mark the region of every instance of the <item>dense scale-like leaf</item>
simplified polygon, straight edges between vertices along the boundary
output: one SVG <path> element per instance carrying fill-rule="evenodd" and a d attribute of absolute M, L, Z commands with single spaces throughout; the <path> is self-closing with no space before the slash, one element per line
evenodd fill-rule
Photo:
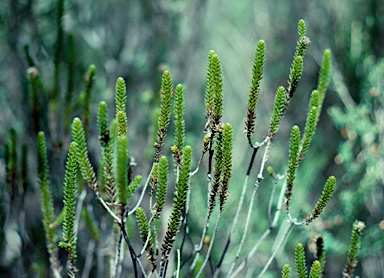
<path fill-rule="evenodd" d="M 170 122 L 171 110 L 171 104 L 173 93 L 173 89 L 172 78 L 170 72 L 166 70 L 163 74 L 162 78 L 161 91 L 161 97 L 160 114 L 158 118 L 158 123 L 157 140 L 155 143 L 155 149 L 154 162 L 158 162 L 161 155 L 162 147 L 164 140 L 166 136 L 168 127 Z"/>
<path fill-rule="evenodd" d="M 116 143 L 116 200 L 118 204 L 122 207 L 122 212 L 123 212 L 128 199 L 128 190 L 127 192 L 128 180 L 128 140 L 127 136 L 118 136 Z"/>
<path fill-rule="evenodd" d="M 298 244 L 296 245 L 295 256 L 295 260 L 296 270 L 299 278 L 307 278 L 307 272 L 305 256 L 304 252 L 304 248 L 302 244 Z"/>
<path fill-rule="evenodd" d="M 53 201 L 51 191 L 49 185 L 49 172 L 46 143 L 45 136 L 44 132 L 39 132 L 37 138 L 37 163 L 38 181 L 40 186 L 41 196 L 41 206 L 43 218 L 43 223 L 47 244 L 47 249 L 50 256 L 51 269 L 57 271 L 58 267 L 58 258 L 57 237 L 53 229 L 50 225 L 54 219 L 54 212 Z"/>
<path fill-rule="evenodd" d="M 353 277 L 354 270 L 357 264 L 358 260 L 357 258 L 360 248 L 362 232 L 366 225 L 362 222 L 357 220 L 353 223 L 352 230 L 351 241 L 349 246 L 348 253 L 347 261 L 345 265 L 342 273 L 343 277 L 348 278 Z"/>
<path fill-rule="evenodd" d="M 159 214 L 162 210 L 164 206 L 166 200 L 168 183 L 168 160 L 166 156 L 162 156 L 160 159 L 159 166 L 159 174 L 158 187 L 156 193 L 156 216 L 159 217 Z"/>
<path fill-rule="evenodd" d="M 206 109 L 206 118 L 210 120 L 212 112 L 213 111 L 214 101 L 214 91 L 215 85 L 213 68 L 212 63 L 212 58 L 215 53 L 212 49 L 209 53 L 208 58 L 207 68 L 206 83 L 205 98 L 204 98 Z"/>
<path fill-rule="evenodd" d="M 140 237 L 142 238 L 143 242 L 146 242 L 147 238 L 149 234 L 149 229 L 148 220 L 145 212 L 140 206 L 136 211 L 136 216 L 139 228 Z"/>
<path fill-rule="evenodd" d="M 301 78 L 303 71 L 303 56 L 299 55 L 297 56 L 296 56 L 293 62 L 290 70 L 287 93 L 287 102 L 289 102 L 297 88 L 299 82 Z"/>
<path fill-rule="evenodd" d="M 216 140 L 216 144 L 214 154 L 213 176 L 211 189 L 209 203 L 209 213 L 211 213 L 216 203 L 216 197 L 219 191 L 219 189 L 222 184 L 223 159 L 223 138 L 222 131 L 218 131 L 217 133 Z"/>
<path fill-rule="evenodd" d="M 284 264 L 282 271 L 282 276 L 280 277 L 285 278 L 290 278 L 291 272 L 291 268 L 287 263 L 285 266 Z"/>
<path fill-rule="evenodd" d="M 213 109 L 212 113 L 213 121 L 213 126 L 216 130 L 218 128 L 221 122 L 222 115 L 223 111 L 223 87 L 222 68 L 221 63 L 217 54 L 212 55 L 212 67 L 214 82 Z"/>
<path fill-rule="evenodd" d="M 296 173 L 298 166 L 299 151 L 300 143 L 300 130 L 298 126 L 293 126 L 291 132 L 290 142 L 289 149 L 289 157 L 287 175 L 286 181 L 287 185 L 285 196 L 287 209 L 289 209 L 289 207 L 292 196 L 294 181 L 296 177 Z"/>
<path fill-rule="evenodd" d="M 309 278 L 320 278 L 321 276 L 321 263 L 317 260 L 315 260 L 312 265 L 310 271 Z"/>
<path fill-rule="evenodd" d="M 308 224 L 318 217 L 329 201 L 333 194 L 336 186 L 336 179 L 334 176 L 330 176 L 327 181 L 325 185 L 322 193 L 314 209 L 310 215 L 306 217 L 306 224 Z"/>
<path fill-rule="evenodd" d="M 174 145 L 172 151 L 175 158 L 178 164 L 180 164 L 181 160 L 181 150 L 182 150 L 184 146 L 185 134 L 184 107 L 184 91 L 183 86 L 179 84 L 176 88 L 174 99 L 174 120 L 175 124 L 174 141 Z"/>
<path fill-rule="evenodd" d="M 98 107 L 97 122 L 99 139 L 102 147 L 105 147 L 108 143 L 109 139 L 108 116 L 108 109 L 107 105 L 105 101 L 100 101 Z"/>
<path fill-rule="evenodd" d="M 258 102 L 260 90 L 260 84 L 263 77 L 265 58 L 265 43 L 262 39 L 258 43 L 254 57 L 254 60 L 252 70 L 252 80 L 249 93 L 248 100 L 245 128 L 248 139 L 254 131 L 254 127 L 256 118 L 256 109 Z"/>
<path fill-rule="evenodd" d="M 278 131 L 280 122 L 284 111 L 286 99 L 286 92 L 284 87 L 280 86 L 277 90 L 276 92 L 274 104 L 273 113 L 271 117 L 271 119 L 269 131 L 269 135 L 271 139 L 272 140 L 277 131 Z"/>
<path fill-rule="evenodd" d="M 136 191 L 140 184 L 142 179 L 142 176 L 138 175 L 129 183 L 127 190 L 127 202 L 128 204 L 130 199 Z"/>
<path fill-rule="evenodd" d="M 150 228 L 145 211 L 140 207 L 136 210 L 136 216 L 139 227 L 140 236 L 145 244 L 146 240 L 147 241 L 149 234 L 150 236 L 150 239 L 146 247 L 147 253 L 148 251 L 147 257 L 152 263 L 155 267 L 156 263 L 156 253 L 152 233 L 150 235 Z"/>
<path fill-rule="evenodd" d="M 305 36 L 306 34 L 306 25 L 304 20 L 302 19 L 300 19 L 298 23 L 298 32 L 299 38 L 301 38 Z"/>
<path fill-rule="evenodd" d="M 319 118 L 321 111 L 322 107 L 329 84 L 331 80 L 332 62 L 332 54 L 330 50 L 326 49 L 323 54 L 322 61 L 319 73 L 318 80 L 317 90 L 319 94 L 319 107 L 318 118 Z"/>
<path fill-rule="evenodd" d="M 117 128 L 118 134 L 118 136 L 126 136 L 128 133 L 128 126 L 127 117 L 125 113 L 121 111 L 118 111 L 116 117 L 117 121 L 117 125 L 118 129 Z"/>
<path fill-rule="evenodd" d="M 317 115 L 318 111 L 317 107 L 313 107 L 308 111 L 304 132 L 303 137 L 301 141 L 301 149 L 299 159 L 300 162 L 304 157 L 309 148 L 314 134 L 316 129 L 317 123 Z"/>
<path fill-rule="evenodd" d="M 122 112 L 125 114 L 126 114 L 126 102 L 127 100 L 126 87 L 125 81 L 122 77 L 118 77 L 116 83 L 115 95 L 116 109 L 116 116 L 117 118 L 117 113 L 121 111 Z"/>
<path fill-rule="evenodd" d="M 222 146 L 223 144 L 222 173 L 222 183 L 220 191 L 220 210 L 223 211 L 226 200 L 229 195 L 229 182 L 232 176 L 232 169 L 233 165 L 232 161 L 233 139 L 233 133 L 231 124 L 225 123 L 223 130 L 223 141 Z"/>
<path fill-rule="evenodd" d="M 114 162 L 114 155 L 115 143 L 117 135 L 117 121 L 113 120 L 110 126 L 110 130 L 109 134 L 110 138 L 104 149 L 102 153 L 103 169 L 103 178 L 107 194 L 112 204 L 116 203 L 115 202 L 116 192 L 116 182 Z"/>
<path fill-rule="evenodd" d="M 76 244 L 77 240 L 75 232 L 76 206 L 77 184 L 77 178 L 76 143 L 72 142 L 69 149 L 66 165 L 65 177 L 64 186 L 63 193 L 64 191 L 64 205 L 63 234 L 63 239 L 66 244 L 66 248 L 69 255 L 69 259 L 74 266 L 76 261 L 77 256 L 76 249 Z"/>
<path fill-rule="evenodd" d="M 77 157 L 82 176 L 90 185 L 92 189 L 97 190 L 96 176 L 93 168 L 91 164 L 88 156 L 88 152 L 83 125 L 80 119 L 76 117 L 73 121 L 72 126 L 72 136 L 73 140 L 77 145 Z"/>
<path fill-rule="evenodd" d="M 179 178 L 176 189 L 171 215 L 168 224 L 166 235 L 162 246 L 163 252 L 171 249 L 175 240 L 176 234 L 178 232 L 181 222 L 181 216 L 184 209 L 187 196 L 187 192 L 189 187 L 189 178 L 191 166 L 192 150 L 191 146 L 186 146 L 183 151 L 182 163 L 181 164 Z"/>

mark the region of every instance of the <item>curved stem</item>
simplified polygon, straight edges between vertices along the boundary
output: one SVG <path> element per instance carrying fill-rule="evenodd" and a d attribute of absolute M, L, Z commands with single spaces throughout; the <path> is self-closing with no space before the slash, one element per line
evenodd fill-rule
<path fill-rule="evenodd" d="M 265 166 L 265 164 L 268 159 L 269 150 L 271 145 L 271 140 L 267 140 L 267 145 L 265 149 L 262 161 L 260 166 L 260 170 L 256 181 L 255 184 L 251 200 L 249 205 L 248 210 L 245 227 L 244 226 L 243 235 L 237 251 L 235 259 L 232 264 L 227 276 L 229 278 L 239 258 L 240 254 L 241 251 L 244 245 L 251 216 L 253 208 L 253 204 L 255 200 L 256 194 L 257 194 L 260 183 L 263 178 L 262 174 Z"/>
<path fill-rule="evenodd" d="M 210 255 L 213 245 L 213 243 L 215 239 L 216 233 L 217 235 L 218 226 L 221 216 L 221 214 L 223 213 L 219 212 L 215 227 L 210 243 L 206 256 L 206 257 L 196 277 L 197 278 L 201 275 L 203 270 L 209 259 Z"/>
<path fill-rule="evenodd" d="M 258 276 L 258 278 L 261 277 L 263 277 L 264 273 L 266 272 L 276 255 L 280 248 L 286 240 L 287 239 L 289 234 L 291 230 L 294 225 L 294 223 L 290 222 L 290 224 L 287 229 L 281 241 L 274 251 L 273 253 L 264 267 L 262 271 Z"/>

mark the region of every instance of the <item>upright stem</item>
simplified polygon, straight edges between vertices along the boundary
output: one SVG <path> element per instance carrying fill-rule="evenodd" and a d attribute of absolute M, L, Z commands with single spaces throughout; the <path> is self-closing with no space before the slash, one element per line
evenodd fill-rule
<path fill-rule="evenodd" d="M 215 239 L 216 233 L 217 235 L 218 226 L 221 216 L 221 214 L 223 213 L 219 212 L 215 227 L 210 243 L 206 256 L 206 257 L 196 277 L 197 278 L 201 275 L 203 270 L 209 259 L 210 255 L 213 245 L 213 243 Z"/>
<path fill-rule="evenodd" d="M 253 209 L 253 205 L 259 186 L 260 183 L 263 178 L 262 173 L 264 169 L 265 165 L 265 164 L 268 159 L 269 150 L 271 145 L 271 141 L 269 139 L 267 142 L 267 146 L 266 146 L 261 164 L 260 169 L 254 188 L 251 200 L 248 208 L 248 212 L 242 238 L 238 248 L 236 256 L 234 261 L 232 264 L 227 276 L 228 277 L 230 276 L 239 258 L 240 254 L 241 251 L 245 242 L 247 232 L 250 221 L 250 219 Z"/>
<path fill-rule="evenodd" d="M 262 271 L 258 276 L 258 278 L 263 277 L 264 273 L 266 272 L 276 255 L 279 250 L 288 237 L 289 234 L 291 230 L 294 225 L 293 221 L 292 223 L 291 221 L 282 239 L 279 244 L 276 248 L 273 253 L 264 267 Z"/>
<path fill-rule="evenodd" d="M 221 266 L 224 259 L 226 253 L 229 247 L 234 231 L 237 226 L 237 221 L 238 221 L 243 204 L 246 192 L 246 190 L 248 183 L 250 173 L 257 153 L 260 147 L 264 145 L 267 141 L 267 139 L 269 143 L 269 137 L 265 137 L 267 138 L 261 143 L 256 143 L 253 151 L 249 165 L 247 170 L 245 179 L 243 184 L 242 191 L 234 220 L 233 224 L 232 225 L 230 234 L 229 234 L 227 242 L 219 262 L 217 266 L 214 274 L 214 278 L 215 278 L 219 275 Z"/>

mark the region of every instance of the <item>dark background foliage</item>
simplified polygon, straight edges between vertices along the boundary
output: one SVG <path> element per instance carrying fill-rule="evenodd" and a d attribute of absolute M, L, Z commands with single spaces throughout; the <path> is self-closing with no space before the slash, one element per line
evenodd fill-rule
<path fill-rule="evenodd" d="M 296 28 L 299 19 L 306 19 L 307 33 L 312 42 L 307 53 L 303 77 L 297 93 L 284 119 L 270 162 L 276 172 L 283 172 L 287 155 L 289 130 L 293 124 L 304 125 L 309 94 L 315 88 L 322 51 L 329 47 L 333 53 L 333 75 L 314 143 L 298 175 L 298 184 L 302 185 L 296 197 L 298 211 L 309 211 L 317 199 L 327 176 L 333 174 L 338 178 L 337 193 L 320 219 L 311 226 L 294 230 L 291 234 L 286 247 L 271 268 L 271 273 L 278 272 L 282 264 L 287 263 L 287 253 L 291 256 L 298 239 L 312 252 L 314 237 L 324 234 L 328 253 L 327 274 L 340 273 L 345 260 L 352 222 L 356 219 L 364 220 L 367 226 L 364 232 L 358 274 L 364 277 L 379 277 L 383 275 L 382 259 L 384 255 L 383 220 L 384 116 L 382 110 L 384 99 L 384 64 L 381 59 L 384 52 L 384 0 L 292 1 L 225 1 L 211 0 L 185 1 L 181 0 L 103 1 L 65 0 L 65 14 L 62 20 L 63 31 L 63 48 L 59 56 L 61 76 L 59 89 L 62 100 L 71 91 L 74 104 L 84 97 L 85 77 L 89 64 L 96 64 L 96 78 L 91 100 L 91 118 L 89 142 L 93 161 L 97 162 L 99 156 L 95 118 L 98 102 L 105 99 L 112 108 L 114 84 L 119 75 L 126 79 L 128 94 L 128 115 L 131 151 L 138 165 L 136 171 L 144 176 L 148 169 L 153 135 L 154 109 L 159 103 L 159 91 L 161 72 L 166 68 L 172 72 L 174 83 L 183 83 L 186 87 L 186 117 L 187 143 L 195 147 L 195 162 L 200 148 L 205 119 L 203 102 L 205 83 L 205 67 L 208 53 L 211 48 L 219 55 L 223 66 L 225 102 L 224 121 L 233 124 L 235 138 L 234 177 L 230 187 L 231 193 L 227 211 L 236 206 L 237 187 L 241 184 L 249 158 L 243 133 L 245 112 L 255 45 L 260 38 L 266 40 L 266 63 L 255 135 L 261 140 L 266 133 L 275 90 L 280 85 L 285 85 L 297 37 Z M 37 130 L 32 117 L 31 95 L 27 73 L 29 68 L 24 49 L 26 44 L 47 89 L 53 87 L 57 10 L 57 1 L 8 0 L 0 2 L 0 167 L 1 203 L 0 250 L 2 258 L 0 265 L 0 276 L 21 274 L 15 267 L 23 265 L 25 272 L 47 261 L 42 230 L 38 188 L 36 179 L 35 144 Z M 10 128 L 16 129 L 18 144 L 26 143 L 29 147 L 28 163 L 30 180 L 25 195 L 25 232 L 30 240 L 26 243 L 16 227 L 18 223 L 21 201 L 15 201 L 7 188 L 4 159 Z M 49 131 L 68 124 L 63 122 L 43 122 L 40 128 L 48 133 L 52 175 L 53 192 L 59 207 L 61 203 L 64 157 L 69 145 L 69 134 L 62 132 L 53 135 Z M 254 217 L 261 220 L 252 228 L 252 237 L 257 237 L 268 224 L 265 212 L 268 198 L 261 197 L 268 192 L 261 188 Z M 41 113 L 49 114 L 50 107 L 42 100 Z M 271 240 L 261 249 L 265 255 L 270 250 Z M 72 116 L 81 116 L 81 109 L 75 106 Z M 263 265 L 266 256 L 261 254 L 256 263 Z M 204 194 L 196 194 L 196 204 L 201 203 Z M 56 113 L 63 115 L 65 110 L 63 105 Z M 72 71 L 73 81 L 68 80 L 68 71 Z M 74 52 L 70 47 L 71 35 L 74 42 Z M 73 69 L 69 62 L 72 56 L 74 63 Z M 198 220 L 200 216 L 196 214 L 193 219 Z"/>

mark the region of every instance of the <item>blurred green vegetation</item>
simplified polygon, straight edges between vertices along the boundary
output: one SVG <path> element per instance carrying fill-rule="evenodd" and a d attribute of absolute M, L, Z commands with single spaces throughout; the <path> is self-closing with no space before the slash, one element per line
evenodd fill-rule
<path fill-rule="evenodd" d="M 57 19 L 57 1 L 9 0 L 0 2 L 0 203 L 0 252 L 3 258 L 0 263 L 0 277 L 20 277 L 22 273 L 34 269 L 43 277 L 48 263 L 42 230 L 38 187 L 36 179 L 36 134 L 41 128 L 47 134 L 56 206 L 61 204 L 64 158 L 69 146 L 69 120 L 56 121 L 65 117 L 82 116 L 83 110 L 79 105 L 86 96 L 87 73 L 90 64 L 96 65 L 96 76 L 90 99 L 89 149 L 98 150 L 96 123 L 97 102 L 105 99 L 111 107 L 113 100 L 113 85 L 118 76 L 124 77 L 127 83 L 128 101 L 127 107 L 130 135 L 131 154 L 137 163 L 136 173 L 148 172 L 149 159 L 145 154 L 152 145 L 154 132 L 151 128 L 158 104 L 161 72 L 165 69 L 171 70 L 175 84 L 181 82 L 186 86 L 186 143 L 195 147 L 195 162 L 200 150 L 205 120 L 204 114 L 205 64 L 210 48 L 220 55 L 224 73 L 225 111 L 223 121 L 232 123 L 235 138 L 234 175 L 230 187 L 231 195 L 223 217 L 232 215 L 231 208 L 236 207 L 241 185 L 246 169 L 243 162 L 250 159 L 243 130 L 254 49 L 259 38 L 266 41 L 266 63 L 257 115 L 269 115 L 256 119 L 256 135 L 261 137 L 266 133 L 275 90 L 281 84 L 285 85 L 296 39 L 296 24 L 301 17 L 307 21 L 307 33 L 312 42 L 308 50 L 303 77 L 297 93 L 282 123 L 269 163 L 277 173 L 283 173 L 288 155 L 288 139 L 291 125 L 304 125 L 308 100 L 316 82 L 322 49 L 329 48 L 333 51 L 333 78 L 313 144 L 298 173 L 296 198 L 303 200 L 297 213 L 310 211 L 320 194 L 327 176 L 334 174 L 338 179 L 337 196 L 331 200 L 322 217 L 306 228 L 293 230 L 284 249 L 271 266 L 269 277 L 275 277 L 285 263 L 293 264 L 292 254 L 299 238 L 301 242 L 308 240 L 304 247 L 313 253 L 314 238 L 320 234 L 324 236 L 328 256 L 325 277 L 341 272 L 347 250 L 351 224 L 355 218 L 366 222 L 357 274 L 364 277 L 379 277 L 383 275 L 381 261 L 384 256 L 383 216 L 384 122 L 383 106 L 384 100 L 384 16 L 384 0 L 290 1 L 205 1 L 163 0 L 121 1 L 64 1 L 63 32 L 63 47 L 56 59 L 61 73 L 58 86 L 59 98 L 74 104 L 68 115 L 66 105 L 59 106 L 56 114 L 50 113 L 49 99 L 55 87 L 55 55 L 58 30 L 55 23 Z M 23 143 L 30 147 L 27 158 L 30 179 L 24 192 L 12 194 L 6 188 L 5 147 L 11 140 L 10 129 L 16 130 L 18 148 L 17 161 L 21 161 Z M 272 179 L 268 177 L 260 190 L 253 216 L 257 220 L 251 228 L 251 238 L 258 238 L 268 226 L 267 210 Z M 36 72 L 43 82 L 36 81 L 36 88 L 42 97 L 39 103 L 40 127 L 34 122 L 33 89 L 30 80 Z M 206 194 L 197 181 L 191 200 L 193 207 L 204 207 Z M 260 256 L 254 262 L 256 269 L 263 266 L 271 251 L 272 239 L 261 245 Z M 195 226 L 198 237 L 204 215 L 197 212 L 191 215 L 191 231 Z M 79 237 L 79 253 L 86 254 L 86 243 Z M 24 49 L 26 44 L 35 65 L 28 61 Z M 91 150 L 91 160 L 98 161 L 100 154 Z M 213 258 L 217 262 L 221 248 L 213 252 Z M 18 230 L 17 224 L 25 219 L 25 228 Z M 217 236 L 226 239 L 227 230 Z M 275 237 L 279 231 L 272 231 Z M 234 241 L 239 241 L 240 233 Z M 243 254 L 247 253 L 247 244 Z"/>

